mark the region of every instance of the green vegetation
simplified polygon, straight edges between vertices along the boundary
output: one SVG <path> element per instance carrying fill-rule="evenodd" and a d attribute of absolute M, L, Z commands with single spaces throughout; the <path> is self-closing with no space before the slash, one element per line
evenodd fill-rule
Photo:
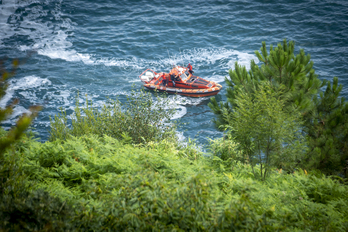
<path fill-rule="evenodd" d="M 303 164 L 304 168 L 321 170 L 324 173 L 330 175 L 340 173 L 344 174 L 347 179 L 348 177 L 348 104 L 343 97 L 338 97 L 341 91 L 343 86 L 338 84 L 338 78 L 335 77 L 332 84 L 328 82 L 325 91 L 321 92 L 319 96 L 314 97 L 313 102 L 317 109 L 304 116 L 306 120 L 304 129 L 307 134 L 309 151 L 306 155 L 305 163 Z"/>
<path fill-rule="evenodd" d="M 86 99 L 86 104 L 84 108 L 80 109 L 77 95 L 76 106 L 72 118 L 71 127 L 70 129 L 66 113 L 63 109 L 51 122 L 50 141 L 58 139 L 64 140 L 72 136 L 79 136 L 87 134 L 95 134 L 102 137 L 105 135 L 119 139 L 126 139 L 130 142 L 138 144 L 153 141 L 160 141 L 164 139 L 175 141 L 175 137 L 176 125 L 168 122 L 175 112 L 175 108 L 169 108 L 169 100 L 164 96 L 157 96 L 155 100 L 149 92 L 139 91 L 138 92 L 132 91 L 126 102 L 123 104 L 118 100 L 110 100 L 100 110 Z"/>
<path fill-rule="evenodd" d="M 31 114 L 25 114 L 17 120 L 16 126 L 11 129 L 10 132 L 0 138 L 0 159 L 1 161 L 4 152 L 6 148 L 7 148 L 17 140 L 20 138 L 23 133 L 29 126 L 31 122 L 41 108 L 38 106 L 33 106 L 29 109 Z M 12 62 L 12 70 L 7 72 L 4 62 L 0 60 L 0 100 L 5 96 L 8 85 L 6 80 L 14 75 L 19 62 L 17 59 Z M 18 103 L 18 98 L 9 105 L 4 108 L 0 108 L 0 123 L 7 119 L 11 115 L 13 111 L 13 107 Z"/>
<path fill-rule="evenodd" d="M 55 231 L 78 230 L 84 231 L 93 230 L 100 231 L 109 230 L 183 230 L 218 231 L 222 230 L 273 231 L 345 231 L 348 227 L 348 213 L 346 209 L 348 205 L 347 186 L 322 175 L 299 170 L 290 175 L 270 167 L 266 181 L 256 179 L 247 165 L 233 160 L 222 161 L 216 154 L 208 158 L 197 153 L 198 159 L 183 158 L 183 153 L 193 152 L 190 147 L 178 149 L 171 143 L 165 140 L 158 143 L 151 142 L 141 146 L 129 144 L 107 136 L 85 135 L 64 140 L 43 143 L 37 142 L 30 138 L 24 138 L 16 144 L 14 148 L 6 153 L 5 160 L 14 160 L 19 169 L 5 182 L 0 202 L 1 228 L 5 230 L 40 230 Z M 255 172 L 260 172 L 260 165 L 254 165 Z"/>
<path fill-rule="evenodd" d="M 218 118 L 215 122 L 217 126 L 224 125 L 227 123 L 222 113 L 224 109 L 225 111 L 232 112 L 234 107 L 239 107 L 235 100 L 236 96 L 242 92 L 252 95 L 258 90 L 258 86 L 267 81 L 275 90 L 281 89 L 285 100 L 285 106 L 290 108 L 294 105 L 304 113 L 313 110 L 314 104 L 312 101 L 313 96 L 317 94 L 319 90 L 325 83 L 320 81 L 312 68 L 314 64 L 310 59 L 310 54 L 306 55 L 302 48 L 299 54 L 295 55 L 294 50 L 295 46 L 293 41 L 288 43 L 284 39 L 283 45 L 279 44 L 274 49 L 272 44 L 268 53 L 265 42 L 262 43 L 261 52 L 255 51 L 256 56 L 260 60 L 261 66 L 259 67 L 253 59 L 250 64 L 250 69 L 248 72 L 245 67 L 239 66 L 237 62 L 235 64 L 235 69 L 229 71 L 229 78 L 225 78 L 228 87 L 227 92 L 227 102 L 218 104 L 214 97 L 209 105 Z"/>
<path fill-rule="evenodd" d="M 239 150 L 245 154 L 244 163 L 250 163 L 255 177 L 254 166 L 260 163 L 260 178 L 265 180 L 267 173 L 271 167 L 275 167 L 289 171 L 293 171 L 301 157 L 300 157 L 305 149 L 303 137 L 300 132 L 301 121 L 299 111 L 295 111 L 289 112 L 284 110 L 285 101 L 281 98 L 283 93 L 274 90 L 267 82 L 265 85 L 259 85 L 257 90 L 255 90 L 253 95 L 254 99 L 252 99 L 251 95 L 246 93 L 241 93 L 236 96 L 235 100 L 238 106 L 231 114 L 225 110 L 223 115 L 228 124 L 225 127 L 239 146 Z"/>
<path fill-rule="evenodd" d="M 173 113 L 165 97 L 153 97 L 151 93 L 141 91 L 133 92 L 123 105 L 119 100 L 111 100 L 100 109 L 87 100 L 85 107 L 80 107 L 77 101 L 71 122 L 64 110 L 52 119 L 49 142 L 39 142 L 29 133 L 23 134 L 25 127 L 18 123 L 16 137 L 11 137 L 16 129 L 6 131 L 0 128 L 0 142 L 7 145 L 2 148 L 0 159 L 0 231 L 256 231 L 348 231 L 348 193 L 347 179 L 333 175 L 343 170 L 347 147 L 347 103 L 338 97 L 341 89 L 335 77 L 333 84 L 327 82 L 326 91 L 321 92 L 319 87 L 324 85 L 315 76 L 309 56 L 302 51 L 295 58 L 293 43 L 280 45 L 268 55 L 264 45 L 259 59 L 265 64 L 260 67 L 253 65 L 249 73 L 237 64 L 228 81 L 228 102 L 219 104 L 213 98 L 211 106 L 219 116 L 217 124 L 226 131 L 225 137 L 210 141 L 210 153 L 202 154 L 193 142 L 181 143 L 175 138 L 176 123 L 169 120 Z M 26 120 L 28 126 L 33 115 Z M 7 86 L 4 78 L 1 86 Z"/>
<path fill-rule="evenodd" d="M 298 124 L 307 141 L 306 145 L 308 149 L 303 153 L 303 158 L 298 161 L 298 167 L 309 169 L 316 169 L 328 175 L 335 175 L 342 174 L 348 177 L 348 104 L 344 98 L 338 97 L 342 89 L 342 85 L 338 85 L 338 79 L 335 77 L 332 84 L 326 80 L 320 81 L 315 73 L 312 62 L 308 53 L 307 56 L 302 48 L 298 54 L 294 54 L 294 41 L 288 43 L 285 39 L 282 44 L 279 43 L 275 48 L 271 45 L 268 53 L 265 42 L 262 43 L 261 52 L 255 51 L 256 55 L 260 61 L 261 65 L 259 66 L 252 60 L 250 66 L 250 70 L 246 72 L 246 68 L 235 64 L 235 69 L 229 71 L 229 78 L 225 77 L 228 88 L 227 91 L 227 102 L 222 102 L 218 103 L 214 97 L 209 105 L 212 110 L 218 117 L 215 121 L 216 126 L 221 129 L 226 128 L 226 125 L 230 125 L 231 121 L 228 121 L 229 115 L 245 107 L 238 102 L 238 96 L 243 95 L 247 95 L 250 100 L 256 102 L 255 97 L 261 86 L 266 85 L 271 86 L 273 92 L 277 92 L 284 103 L 282 111 L 289 112 L 289 115 L 301 113 L 301 120 L 303 124 Z M 268 146 L 265 142 L 262 146 Z M 302 154 L 295 154 L 298 156 L 302 156 Z M 242 151 L 247 153 L 247 149 Z"/>

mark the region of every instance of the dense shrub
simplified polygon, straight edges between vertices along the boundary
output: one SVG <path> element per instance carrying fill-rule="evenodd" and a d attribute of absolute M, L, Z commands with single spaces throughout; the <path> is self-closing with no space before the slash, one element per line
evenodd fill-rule
<path fill-rule="evenodd" d="M 58 198 L 51 197 L 49 193 L 42 190 L 37 190 L 30 193 L 24 189 L 23 189 L 15 194 L 3 194 L 0 198 L 0 216 L 1 220 L 0 225 L 0 229 L 4 229 L 4 231 L 65 231 L 74 229 L 71 216 L 74 216 L 73 209 L 67 204 Z"/>
<path fill-rule="evenodd" d="M 280 170 L 271 169 L 265 182 L 255 178 L 249 166 L 230 159 L 223 160 L 215 155 L 206 157 L 197 152 L 194 156 L 199 159 L 193 159 L 184 155 L 192 153 L 192 148 L 182 148 L 178 150 L 176 145 L 165 140 L 157 143 L 151 142 L 145 145 L 132 145 L 108 136 L 86 135 L 63 140 L 41 143 L 29 139 L 18 142 L 15 149 L 5 154 L 6 160 L 15 159 L 19 168 L 14 176 L 22 180 L 23 185 L 16 185 L 16 181 L 10 178 L 4 183 L 6 198 L 1 198 L 0 215 L 7 215 L 1 225 L 2 229 L 44 230 L 61 226 L 62 230 L 88 231 L 121 230 L 137 231 L 142 230 L 174 230 L 219 231 L 224 230 L 243 231 L 347 231 L 348 213 L 346 209 L 348 205 L 347 186 L 329 178 L 299 170 L 292 174 L 286 174 Z M 259 165 L 255 165 L 256 173 L 260 169 Z M 31 212 L 27 218 L 23 216 L 27 212 Z M 13 189 L 16 194 L 12 194 L 8 189 Z M 18 215 L 24 218 L 17 222 Z M 56 160 L 56 153 L 62 158 Z"/>
<path fill-rule="evenodd" d="M 149 92 L 139 91 L 132 91 L 126 102 L 122 103 L 118 100 L 109 100 L 108 103 L 99 108 L 86 99 L 86 103 L 85 108 L 80 108 L 77 97 L 75 110 L 72 116 L 71 127 L 69 124 L 66 111 L 62 110 L 61 113 L 54 117 L 54 120 L 51 120 L 50 141 L 69 138 L 70 135 L 75 136 L 81 136 L 87 134 L 95 134 L 101 136 L 107 135 L 119 139 L 125 139 L 133 143 L 146 143 L 152 141 L 159 141 L 165 139 L 171 139 L 175 142 L 175 132 L 176 126 L 173 122 L 169 122 L 175 111 L 174 107 L 170 107 L 169 99 L 163 95 L 159 95 L 154 99 L 153 95 Z"/>

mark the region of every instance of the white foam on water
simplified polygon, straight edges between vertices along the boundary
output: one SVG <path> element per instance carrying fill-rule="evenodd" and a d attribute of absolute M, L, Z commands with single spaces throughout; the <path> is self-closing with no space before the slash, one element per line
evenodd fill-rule
<path fill-rule="evenodd" d="M 240 64 L 246 66 L 248 70 L 250 67 L 250 62 L 253 58 L 257 63 L 258 61 L 257 57 L 253 54 L 246 53 L 231 49 L 219 48 L 208 48 L 210 49 L 202 48 L 198 48 L 190 50 L 184 50 L 180 53 L 174 54 L 169 57 L 159 61 L 159 65 L 165 66 L 166 67 L 174 65 L 182 65 L 186 66 L 189 63 L 193 64 L 193 68 L 198 67 L 202 65 L 209 65 L 214 64 L 226 69 L 226 68 L 230 69 L 232 64 L 236 61 Z"/>
<path fill-rule="evenodd" d="M 174 115 L 170 118 L 173 120 L 181 118 L 187 114 L 187 105 L 197 105 L 201 103 L 203 101 L 209 98 L 205 97 L 199 98 L 192 98 L 179 95 L 170 95 L 169 97 L 168 95 L 169 103 L 168 108 L 172 109 L 176 109 L 176 111 Z"/>
<path fill-rule="evenodd" d="M 61 90 L 59 96 L 56 96 L 56 100 L 57 98 L 60 99 L 61 103 L 61 105 L 65 106 L 69 106 L 71 105 L 71 101 L 69 99 L 70 95 L 71 97 L 71 92 L 68 90 Z"/>
<path fill-rule="evenodd" d="M 187 97 L 179 95 L 174 96 L 172 95 L 170 96 L 169 96 L 175 104 L 180 105 L 197 105 L 201 103 L 204 100 L 208 99 L 208 97 L 204 97 L 196 98 Z"/>
<path fill-rule="evenodd" d="M 152 68 L 159 72 L 162 71 L 168 71 L 175 65 L 183 65 L 185 66 L 189 63 L 193 64 L 195 69 L 200 67 L 198 66 L 211 65 L 216 65 L 226 70 L 232 68 L 236 60 L 238 63 L 245 66 L 249 69 L 250 67 L 250 62 L 253 58 L 257 62 L 259 61 L 255 55 L 237 51 L 235 50 L 230 50 L 222 48 L 210 48 L 212 49 L 198 48 L 200 49 L 186 50 L 176 54 L 172 54 L 169 58 L 165 57 L 164 58 L 155 60 L 151 59 L 146 59 L 134 57 L 129 59 L 109 58 L 96 58 L 93 56 L 87 55 L 83 55 L 74 51 L 66 51 L 67 58 L 63 58 L 68 61 L 81 61 L 89 65 L 97 65 L 114 66 L 126 69 L 132 69 L 138 71 L 148 68 Z M 62 58 L 62 54 L 54 54 L 51 50 L 49 53 L 51 58 Z M 44 54 L 42 51 L 40 54 Z"/>
<path fill-rule="evenodd" d="M 226 72 L 226 75 L 224 76 L 220 75 L 217 75 L 213 74 L 212 76 L 208 76 L 206 79 L 210 81 L 212 81 L 218 83 L 223 82 L 225 81 L 225 77 L 226 76 L 228 76 L 228 72 Z"/>
<path fill-rule="evenodd" d="M 139 79 L 136 79 L 128 81 L 128 83 L 131 83 L 140 82 L 142 81 L 138 78 Z"/>
<path fill-rule="evenodd" d="M 4 45 L 3 44 L 3 40 L 12 36 L 18 32 L 14 26 L 8 23 L 8 20 L 10 16 L 14 14 L 18 7 L 20 7 L 28 4 L 23 1 L 21 2 L 14 0 L 2 0 L 2 4 L 0 4 L 0 30 L 1 34 L 0 41 L 0 46 Z"/>
<path fill-rule="evenodd" d="M 9 85 L 6 92 L 5 96 L 1 99 L 0 104 L 0 108 L 4 108 L 12 98 L 16 91 L 22 90 L 26 92 L 21 92 L 20 94 L 26 97 L 35 97 L 35 94 L 30 94 L 28 91 L 35 89 L 39 87 L 46 87 L 47 85 L 51 85 L 51 83 L 48 79 L 42 78 L 32 75 L 33 76 L 28 76 L 18 79 L 13 79 L 8 82 Z"/>
<path fill-rule="evenodd" d="M 178 48 L 179 51 L 175 54 L 170 54 L 170 57 L 156 60 L 139 58 L 135 57 L 129 59 L 109 58 L 98 58 L 91 54 L 78 52 L 72 48 L 73 44 L 69 40 L 69 36 L 73 35 L 74 27 L 75 24 L 67 17 L 61 17 L 60 6 L 61 2 L 58 2 L 55 10 L 44 9 L 43 4 L 48 4 L 49 1 L 31 7 L 30 4 L 37 1 L 27 1 L 3 0 L 3 4 L 1 5 L 0 26 L 1 31 L 6 33 L 0 38 L 2 40 L 16 34 L 28 36 L 34 43 L 30 45 L 22 45 L 18 48 L 23 51 L 30 50 L 36 50 L 41 56 L 46 56 L 52 59 L 61 59 L 70 62 L 82 62 L 87 65 L 95 65 L 116 66 L 116 67 L 139 70 L 149 67 L 156 68 L 160 71 L 165 71 L 174 65 L 186 65 L 190 62 L 197 68 L 202 65 L 216 65 L 221 68 L 228 69 L 232 68 L 235 61 L 249 68 L 251 58 L 257 60 L 255 55 L 237 51 L 232 49 L 218 48 L 201 48 L 187 49 L 182 51 Z M 49 13 L 53 15 L 56 22 L 53 24 L 48 22 L 44 22 L 41 18 Z M 16 13 L 17 7 L 27 7 L 24 12 Z M 12 22 L 8 23 L 9 18 Z"/>
<path fill-rule="evenodd" d="M 259 61 L 255 54 L 251 54 L 235 51 L 235 55 L 237 55 L 238 59 L 231 59 L 227 64 L 227 68 L 233 70 L 235 65 L 236 60 L 237 61 L 239 65 L 245 66 L 248 71 L 250 68 L 250 61 L 253 60 L 256 62 L 254 63 L 259 63 Z"/>
<path fill-rule="evenodd" d="M 171 118 L 171 120 L 173 120 L 181 118 L 187 113 L 187 108 L 183 106 L 177 105 L 175 108 L 176 110 L 174 114 Z"/>
<path fill-rule="evenodd" d="M 28 36 L 34 43 L 30 45 L 20 45 L 18 48 L 22 51 L 32 50 L 37 51 L 38 54 L 49 57 L 52 59 L 61 59 L 70 62 L 82 62 L 86 64 L 94 64 L 96 63 L 89 54 L 80 53 L 71 48 L 73 44 L 68 39 L 69 35 L 73 35 L 74 26 L 70 19 L 61 17 L 60 6 L 56 7 L 57 9 L 54 10 L 44 9 L 39 1 L 25 1 L 3 0 L 3 4 L 0 7 L 0 30 L 2 34 L 0 40 L 0 45 L 3 45 L 4 39 L 16 35 Z M 50 12 L 58 23 L 53 24 L 48 22 L 44 22 L 40 17 L 45 16 Z M 24 7 L 25 11 L 20 13 L 16 13 L 16 9 L 20 7 Z M 29 5 L 36 2 L 40 4 L 33 6 Z M 47 1 L 41 4 L 48 4 L 50 1 Z M 61 1 L 56 4 L 60 5 Z"/>
<path fill-rule="evenodd" d="M 99 59 L 93 58 L 93 64 L 98 65 L 103 64 L 101 65 L 110 66 L 114 66 L 122 68 L 130 68 L 135 70 L 139 70 L 144 69 L 149 62 L 143 59 L 139 59 L 135 57 L 132 58 L 128 60 L 116 58 L 101 58 Z"/>
<path fill-rule="evenodd" d="M 44 92 L 43 97 L 35 96 L 35 98 L 30 98 L 31 102 L 40 100 L 40 102 L 44 101 L 44 107 L 47 108 L 51 108 L 56 109 L 61 107 L 65 109 L 69 109 L 73 110 L 75 106 L 74 101 L 75 103 L 75 92 L 68 90 L 66 85 L 62 85 L 64 86 L 49 86 L 49 88 L 39 88 L 39 90 L 43 90 Z"/>
<path fill-rule="evenodd" d="M 67 29 L 63 30 L 60 29 L 56 31 L 55 27 L 49 26 L 45 24 L 36 23 L 31 23 L 29 28 L 35 28 L 37 33 L 30 34 L 30 38 L 34 40 L 35 44 L 28 46 L 23 45 L 18 48 L 23 51 L 30 50 L 36 50 L 39 55 L 46 56 L 52 59 L 61 59 L 70 62 L 82 62 L 85 64 L 90 65 L 95 64 L 95 61 L 93 60 L 91 55 L 87 54 L 80 53 L 71 48 L 73 44 L 67 40 L 69 35 L 73 29 L 73 26 L 69 22 L 69 20 L 66 20 L 59 26 Z"/>
<path fill-rule="evenodd" d="M 15 105 L 13 109 L 13 111 L 11 115 L 7 119 L 2 122 L 4 124 L 10 124 L 15 125 L 15 122 L 16 121 L 12 120 L 24 114 L 31 114 L 31 112 L 27 109 L 24 107 L 19 105 Z M 7 127 L 6 129 L 8 129 Z"/>

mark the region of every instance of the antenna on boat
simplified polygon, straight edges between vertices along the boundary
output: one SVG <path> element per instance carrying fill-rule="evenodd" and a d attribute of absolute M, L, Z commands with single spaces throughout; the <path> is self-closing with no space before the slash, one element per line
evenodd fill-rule
<path fill-rule="evenodd" d="M 179 47 L 180 56 L 181 54 L 182 62 L 183 62 L 183 56 Z M 184 62 L 182 65 L 182 67 L 184 67 Z"/>
<path fill-rule="evenodd" d="M 168 47 L 167 50 L 169 61 L 170 59 L 170 57 Z"/>

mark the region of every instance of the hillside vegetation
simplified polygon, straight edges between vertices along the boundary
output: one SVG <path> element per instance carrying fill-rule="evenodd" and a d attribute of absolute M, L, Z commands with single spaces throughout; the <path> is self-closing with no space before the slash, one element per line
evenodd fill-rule
<path fill-rule="evenodd" d="M 225 132 L 224 137 L 211 141 L 206 153 L 201 152 L 193 141 L 179 141 L 176 135 L 177 123 L 170 120 L 175 111 L 166 97 L 142 91 L 132 92 L 124 104 L 117 100 L 110 100 L 100 109 L 87 100 L 84 106 L 77 105 L 71 117 L 63 110 L 51 120 L 50 139 L 46 142 L 38 142 L 31 132 L 24 133 L 40 108 L 32 108 L 33 114 L 23 116 L 10 131 L 0 130 L 0 231 L 317 231 L 348 231 L 348 185 L 344 172 L 346 158 L 347 130 L 342 130 L 338 135 L 333 132 L 346 128 L 348 105 L 338 94 L 341 90 L 335 78 L 332 87 L 329 83 L 325 93 L 320 92 L 318 98 L 314 96 L 321 85 L 315 75 L 308 57 L 301 51 L 302 58 L 297 56 L 306 72 L 292 71 L 304 81 L 296 83 L 290 81 L 288 90 L 281 82 L 264 80 L 262 75 L 275 73 L 275 69 L 266 65 L 259 69 L 254 65 L 248 74 L 236 64 L 236 70 L 230 73 L 231 77 L 228 102 L 219 104 L 214 98 L 210 106 L 219 117 L 216 122 Z M 287 67 L 292 70 L 293 48 L 285 43 L 275 51 L 281 51 L 290 63 Z M 0 99 L 7 89 L 6 80 L 9 75 L 5 71 L 0 82 Z M 10 115 L 14 103 L 0 111 L 0 122 Z M 314 88 L 306 93 L 299 91 L 306 83 Z M 242 77 L 248 79 L 247 91 L 242 91 L 244 81 Z M 325 105 L 332 109 L 323 116 Z M 283 70 L 278 70 L 281 76 L 284 82 Z M 264 46 L 263 57 L 268 57 Z M 277 54 L 271 48 L 271 54 Z"/>
<path fill-rule="evenodd" d="M 55 231 L 78 230 L 84 231 L 93 230 L 99 231 L 108 230 L 197 230 L 201 231 L 238 230 L 254 231 L 259 229 L 263 231 L 346 231 L 348 227 L 348 195 L 348 187 L 331 178 L 315 173 L 308 173 L 304 169 L 287 174 L 279 170 L 272 169 L 266 182 L 256 179 L 248 166 L 235 161 L 223 161 L 216 156 L 206 157 L 198 153 L 190 147 L 178 149 L 171 143 L 165 141 L 139 146 L 128 144 L 108 136 L 85 135 L 80 137 L 72 137 L 64 141 L 58 140 L 51 142 L 41 143 L 25 137 L 5 154 L 5 163 L 1 167 L 1 173 L 7 172 L 7 178 L 2 181 L 0 209 L 1 225 L 2 230 L 40 230 Z M 254 169 L 260 169 L 257 164 Z"/>

